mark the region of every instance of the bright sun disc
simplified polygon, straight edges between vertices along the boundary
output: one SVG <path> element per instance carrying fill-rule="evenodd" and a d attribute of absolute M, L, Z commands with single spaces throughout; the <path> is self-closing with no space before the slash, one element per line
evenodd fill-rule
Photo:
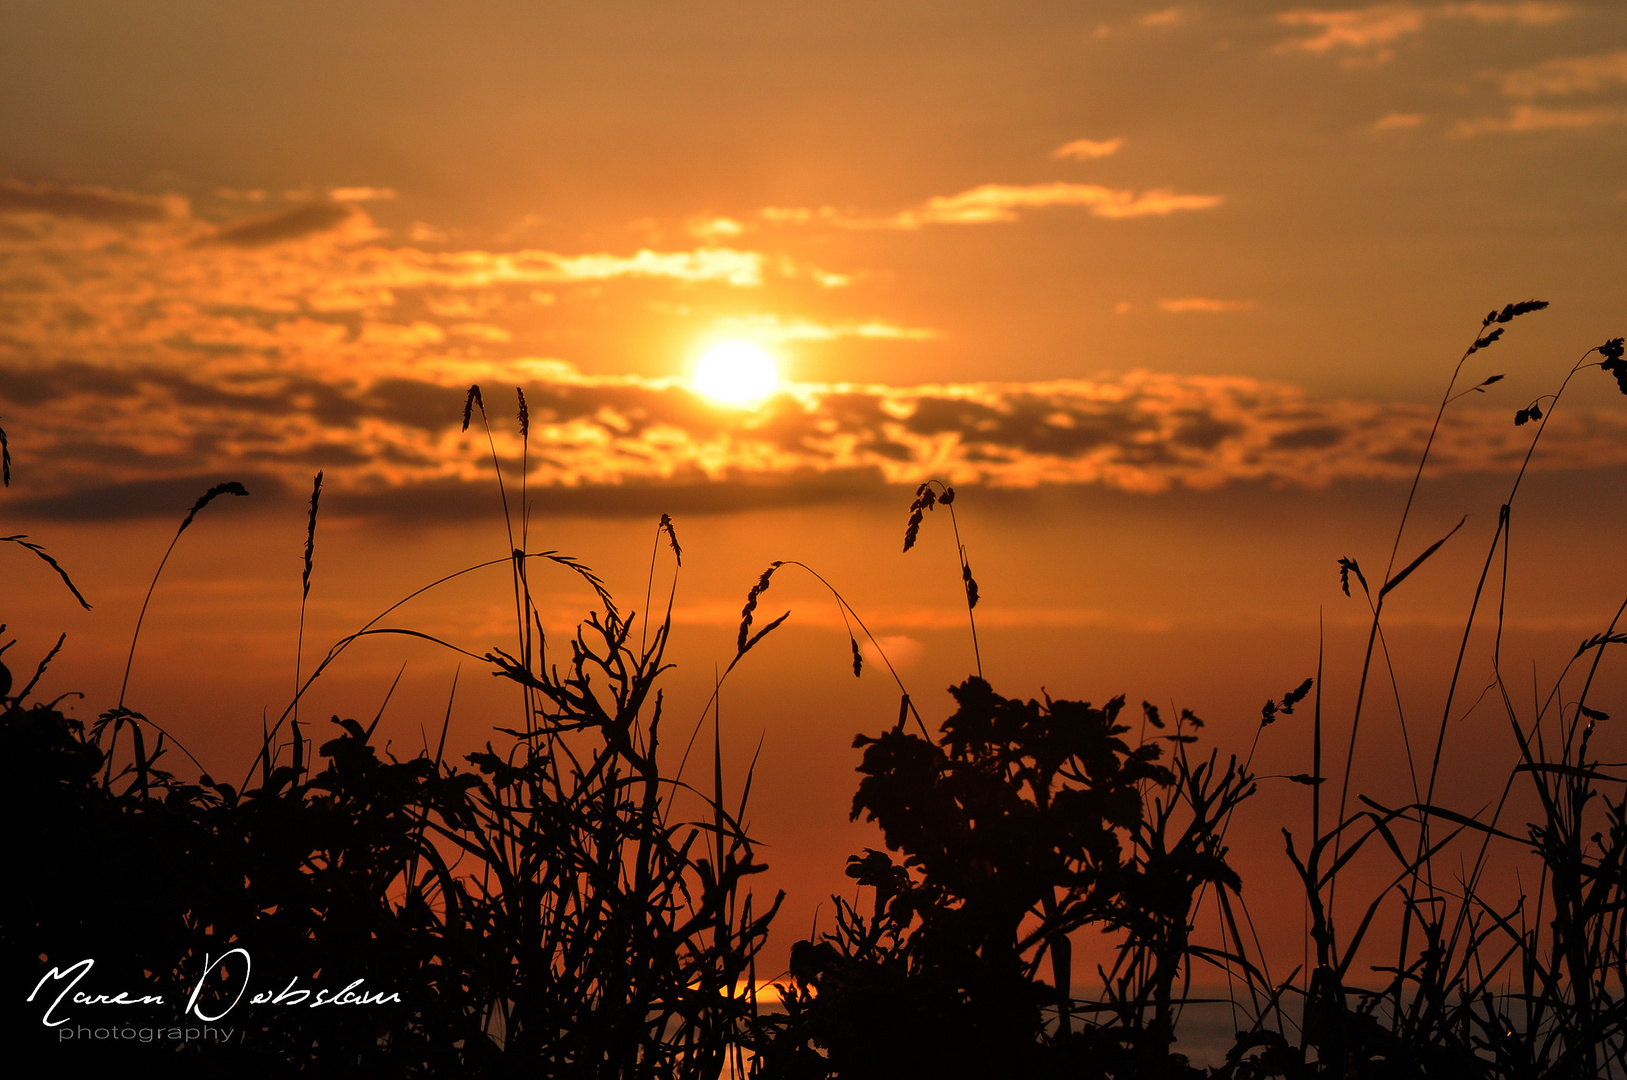
<path fill-rule="evenodd" d="M 773 393 L 778 386 L 779 378 L 775 359 L 759 345 L 741 341 L 726 341 L 711 345 L 699 359 L 694 374 L 694 386 L 700 393 L 717 401 L 737 405 L 746 405 L 760 401 Z"/>

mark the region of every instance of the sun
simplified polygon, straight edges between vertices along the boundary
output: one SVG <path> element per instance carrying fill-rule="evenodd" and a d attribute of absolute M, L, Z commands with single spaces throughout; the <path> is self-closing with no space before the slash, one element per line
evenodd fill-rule
<path fill-rule="evenodd" d="M 752 405 L 770 396 L 779 386 L 778 366 L 774 357 L 759 345 L 747 341 L 729 340 L 715 343 L 708 347 L 698 360 L 693 377 L 694 388 L 701 394 L 716 401 L 737 406 Z"/>

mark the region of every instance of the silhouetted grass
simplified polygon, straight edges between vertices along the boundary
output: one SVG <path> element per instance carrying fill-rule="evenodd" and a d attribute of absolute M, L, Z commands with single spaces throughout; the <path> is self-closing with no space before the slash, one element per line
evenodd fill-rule
<path fill-rule="evenodd" d="M 1246 752 L 1199 750 L 1201 719 L 1144 703 L 1133 723 L 1124 702 L 1005 698 L 983 678 L 974 611 L 980 598 L 948 485 L 928 480 L 908 507 L 906 552 L 935 506 L 949 507 L 978 673 L 950 690 L 956 708 L 933 736 L 863 618 L 831 581 L 803 562 L 774 561 L 747 593 L 733 654 L 672 769 L 663 755 L 662 690 L 674 590 L 660 620 L 649 613 L 663 540 L 676 579 L 683 553 L 670 517 L 656 524 L 643 616 L 622 613 L 594 571 L 559 551 L 529 551 L 529 409 L 518 394 L 521 476 L 514 508 L 478 386 L 465 396 L 463 429 L 480 411 L 504 508 L 508 553 L 427 584 L 333 645 L 309 675 L 300 670 L 322 479 L 314 481 L 304 547 L 295 692 L 239 784 L 180 781 L 162 761 L 176 741 L 121 700 L 88 728 L 31 695 L 62 640 L 21 689 L 0 663 L 0 812 L 21 823 L 12 861 L 31 870 L 38 887 L 0 891 L 0 954 L 10 971 L 40 972 L 95 955 L 110 984 L 190 986 L 209 957 L 241 945 L 309 984 L 332 974 L 406 992 L 400 1007 L 351 1012 L 242 1012 L 243 1039 L 160 1059 L 279 1075 L 860 1078 L 883 1077 L 1561 1078 L 1627 1075 L 1627 780 L 1592 752 L 1594 727 L 1610 718 L 1587 700 L 1607 647 L 1627 643 L 1627 603 L 1580 647 L 1545 698 L 1522 707 L 1504 681 L 1501 650 L 1512 508 L 1545 429 L 1574 377 L 1596 365 L 1627 386 L 1621 338 L 1587 352 L 1556 387 L 1512 416 L 1533 430 L 1475 585 L 1428 758 L 1417 758 L 1384 625 L 1385 604 L 1445 551 L 1462 524 L 1401 556 L 1422 478 L 1448 407 L 1501 381 L 1495 373 L 1459 390 L 1466 365 L 1541 301 L 1491 311 L 1453 370 L 1412 481 L 1383 574 L 1371 582 L 1355 557 L 1337 559 L 1342 591 L 1369 604 L 1371 620 L 1341 762 L 1326 770 L 1323 747 L 1338 732 L 1318 674 L 1265 703 Z M 853 854 L 846 867 L 862 898 L 835 897 L 831 929 L 794 944 L 776 1008 L 759 1007 L 757 960 L 780 900 L 759 905 L 745 885 L 763 867 L 743 823 L 753 771 L 727 796 L 717 689 L 789 612 L 757 627 L 757 607 L 786 567 L 811 573 L 837 602 L 859 677 L 866 635 L 900 689 L 896 723 L 853 743 L 863 753 L 851 816 L 876 822 L 888 849 Z M 353 643 L 379 634 L 423 638 L 479 662 L 520 689 L 521 716 L 460 765 L 443 760 L 452 701 L 437 745 L 404 762 L 377 751 L 372 724 L 342 718 L 313 754 L 297 713 L 301 697 Z M 1306 788 L 1310 836 L 1281 833 L 1306 906 L 1311 962 L 1288 969 L 1262 947 L 1228 845 L 1262 779 Z M 1489 590 L 1498 596 L 1487 694 L 1510 725 L 1512 763 L 1491 806 L 1470 812 L 1437 801 L 1449 727 Z M 503 563 L 509 565 L 517 620 L 514 650 L 471 651 L 385 620 L 412 597 Z M 1395 693 L 1413 800 L 1392 808 L 1352 788 L 1370 685 L 1381 669 Z M 1239 1023 L 1226 1061 L 1201 1070 L 1180 1054 L 1180 1018 L 1198 986 L 1222 982 Z M 593 588 L 599 607 L 552 653 L 531 592 L 534 567 L 565 569 Z M 1270 728 L 1311 703 L 1309 771 L 1259 778 L 1253 755 Z M 1089 973 L 1076 962 L 1073 939 L 1086 930 L 1110 934 L 1113 958 Z M 711 783 L 685 783 L 682 773 L 709 715 L 713 738 Z M 1502 901 L 1485 881 L 1490 865 L 1521 860 L 1525 893 Z M 33 1014 L 7 1015 L 11 1045 L 47 1053 Z M 1538 812 L 1520 827 L 1503 821 L 1523 788 Z M 168 549 L 212 498 L 242 487 L 223 483 L 197 501 Z M 94 1065 L 128 1067 L 123 1047 L 108 1047 Z M 1385 887 L 1352 895 L 1383 864 Z M 63 576 L 68 574 L 37 545 L 12 536 Z"/>

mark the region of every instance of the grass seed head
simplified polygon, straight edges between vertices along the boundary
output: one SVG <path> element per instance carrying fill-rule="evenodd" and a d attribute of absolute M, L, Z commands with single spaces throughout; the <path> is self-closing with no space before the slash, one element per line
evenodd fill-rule
<path fill-rule="evenodd" d="M 466 394 L 466 398 L 463 410 L 461 431 L 467 431 L 471 421 L 473 407 L 478 404 L 484 416 L 484 408 L 480 390 L 478 384 L 471 384 Z"/>

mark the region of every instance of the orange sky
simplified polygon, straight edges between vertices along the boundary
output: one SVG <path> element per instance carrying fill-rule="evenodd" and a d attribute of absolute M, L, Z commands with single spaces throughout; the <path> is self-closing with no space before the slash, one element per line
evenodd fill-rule
<path fill-rule="evenodd" d="M 1425 714 L 1509 479 L 1532 434 L 1511 416 L 1624 324 L 1618 248 L 1627 218 L 1627 12 L 1616 3 L 1474 2 L 1298 9 L 1286 4 L 795 5 L 687 4 L 38 4 L 0 3 L 0 415 L 15 461 L 0 532 L 26 532 L 61 558 L 96 609 L 81 613 L 47 568 L 20 550 L 0 551 L 0 612 L 31 657 L 70 632 L 49 690 L 86 692 L 85 716 L 111 704 L 145 581 L 184 508 L 210 483 L 238 478 L 253 495 L 209 508 L 165 575 L 137 660 L 132 700 L 225 770 L 290 686 L 304 501 L 317 468 L 327 477 L 308 640 L 319 649 L 427 579 L 506 549 L 485 445 L 459 432 L 464 387 L 479 381 L 511 470 L 513 386 L 530 399 L 533 534 L 601 569 L 625 604 L 641 598 L 654 518 L 672 512 L 685 545 L 674 696 L 698 711 L 715 662 L 727 662 L 743 593 L 770 559 L 801 558 L 831 577 L 892 649 L 930 718 L 971 664 L 952 546 L 940 511 L 908 557 L 898 551 L 910 491 L 930 475 L 959 485 L 961 525 L 984 596 L 979 626 L 988 674 L 1003 693 L 1172 701 L 1212 718 L 1222 746 L 1245 745 L 1261 702 L 1313 672 L 1319 610 L 1330 626 L 1329 693 L 1347 713 L 1362 609 L 1338 592 L 1335 558 L 1381 567 L 1435 401 L 1487 307 L 1536 296 L 1553 302 L 1465 366 L 1465 384 L 1507 377 L 1453 406 L 1405 553 L 1420 550 L 1468 512 L 1471 523 L 1395 606 L 1393 632 L 1419 670 L 1399 680 Z M 866 831 L 846 828 L 855 732 L 891 722 L 896 689 L 849 673 L 835 608 L 805 580 L 773 587 L 794 620 L 733 682 L 724 703 L 735 768 L 765 736 L 757 818 L 790 901 L 778 949 L 801 933 Z M 1627 411 L 1608 376 L 1580 376 L 1547 432 L 1517 529 L 1510 634 L 1547 677 L 1619 603 L 1620 484 L 1627 475 Z M 418 647 L 379 647 L 334 673 L 320 710 L 368 714 L 405 661 L 395 739 L 410 748 L 444 710 L 454 662 Z M 754 341 L 778 356 L 787 387 L 755 410 L 706 402 L 687 383 L 698 350 L 717 339 Z M 424 604 L 412 623 L 478 651 L 506 640 L 499 580 Z M 1238 850 L 1263 875 L 1280 872 L 1272 817 L 1302 803 L 1297 790 L 1267 795 L 1263 842 Z M 456 723 L 471 744 L 502 700 L 465 670 Z M 566 582 L 545 586 L 551 628 L 570 627 L 588 595 Z M 1363 781 L 1398 790 L 1395 737 L 1378 734 Z M 1279 772 L 1304 771 L 1302 726 L 1265 752 Z"/>

